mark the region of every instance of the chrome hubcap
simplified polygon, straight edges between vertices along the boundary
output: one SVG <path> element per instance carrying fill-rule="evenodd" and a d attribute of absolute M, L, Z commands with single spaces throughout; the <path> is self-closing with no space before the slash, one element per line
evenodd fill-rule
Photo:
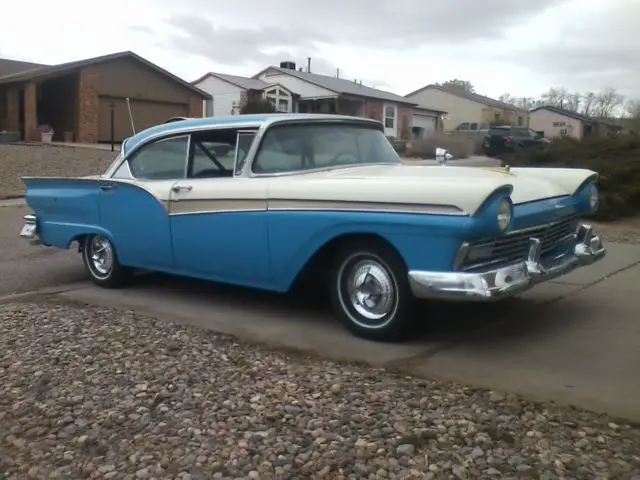
<path fill-rule="evenodd" d="M 350 301 L 353 308 L 360 316 L 369 321 L 374 321 L 382 319 L 393 311 L 395 300 L 394 282 L 388 271 L 380 264 L 373 260 L 363 260 L 354 265 L 349 274 L 346 285 Z"/>
<path fill-rule="evenodd" d="M 91 241 L 89 248 L 88 257 L 94 270 L 99 274 L 105 276 L 110 273 L 113 265 L 113 250 L 109 241 L 105 237 L 96 236 Z"/>

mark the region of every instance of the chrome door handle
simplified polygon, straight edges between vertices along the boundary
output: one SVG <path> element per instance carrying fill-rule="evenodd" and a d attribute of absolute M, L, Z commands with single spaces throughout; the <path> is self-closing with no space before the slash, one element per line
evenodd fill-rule
<path fill-rule="evenodd" d="M 172 189 L 173 192 L 178 193 L 182 191 L 191 191 L 193 187 L 191 186 L 173 186 Z"/>

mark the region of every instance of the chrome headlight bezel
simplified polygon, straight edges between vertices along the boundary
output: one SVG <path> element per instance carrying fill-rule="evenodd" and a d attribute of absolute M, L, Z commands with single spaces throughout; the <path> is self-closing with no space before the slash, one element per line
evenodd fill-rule
<path fill-rule="evenodd" d="M 509 228 L 513 215 L 513 208 L 511 202 L 505 198 L 499 204 L 497 208 L 496 215 L 496 219 L 498 227 L 501 232 L 505 232 Z"/>

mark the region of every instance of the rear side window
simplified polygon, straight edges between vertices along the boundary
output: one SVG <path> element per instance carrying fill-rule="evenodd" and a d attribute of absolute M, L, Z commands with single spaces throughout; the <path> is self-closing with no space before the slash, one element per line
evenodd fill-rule
<path fill-rule="evenodd" d="M 188 136 L 181 136 L 161 140 L 143 147 L 129 160 L 129 164 L 132 175 L 137 179 L 146 180 L 166 180 L 181 179 L 185 177 L 187 154 Z"/>

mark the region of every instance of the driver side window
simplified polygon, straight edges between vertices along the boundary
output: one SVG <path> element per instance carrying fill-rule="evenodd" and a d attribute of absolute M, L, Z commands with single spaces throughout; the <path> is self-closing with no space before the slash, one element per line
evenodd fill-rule
<path fill-rule="evenodd" d="M 184 178 L 187 158 L 188 136 L 181 136 L 164 139 L 142 147 L 129 162 L 129 167 L 134 178 L 142 180 L 171 180 Z"/>

